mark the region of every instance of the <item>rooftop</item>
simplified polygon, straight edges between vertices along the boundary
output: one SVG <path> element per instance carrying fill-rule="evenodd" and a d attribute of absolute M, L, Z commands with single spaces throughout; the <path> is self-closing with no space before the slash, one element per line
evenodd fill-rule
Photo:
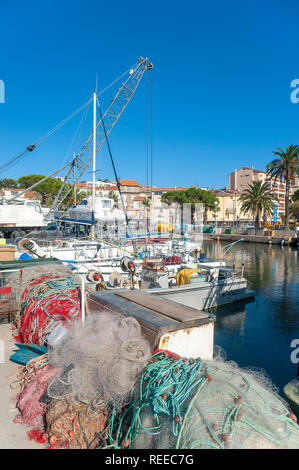
<path fill-rule="evenodd" d="M 119 179 L 119 181 L 122 187 L 123 186 L 128 186 L 139 187 L 139 183 L 135 180 L 127 180 Z"/>

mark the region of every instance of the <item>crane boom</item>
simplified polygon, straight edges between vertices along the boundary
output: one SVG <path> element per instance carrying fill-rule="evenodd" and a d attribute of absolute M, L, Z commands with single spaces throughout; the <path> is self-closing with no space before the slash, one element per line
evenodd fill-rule
<path fill-rule="evenodd" d="M 110 103 L 108 108 L 98 123 L 96 128 L 97 130 L 97 140 L 98 142 L 96 150 L 97 153 L 105 141 L 106 137 L 111 131 L 134 94 L 145 71 L 152 69 L 153 65 L 148 58 L 140 57 L 137 62 L 130 71 L 129 76 L 122 85 L 115 96 Z M 72 188 L 72 186 L 67 183 L 75 165 L 77 169 L 77 180 L 80 180 L 90 165 L 92 160 L 92 133 L 81 149 L 79 153 L 74 159 L 64 179 L 64 181 L 57 195 L 54 200 L 49 212 L 47 215 L 47 220 L 51 220 L 53 217 L 55 212 L 68 195 Z"/>

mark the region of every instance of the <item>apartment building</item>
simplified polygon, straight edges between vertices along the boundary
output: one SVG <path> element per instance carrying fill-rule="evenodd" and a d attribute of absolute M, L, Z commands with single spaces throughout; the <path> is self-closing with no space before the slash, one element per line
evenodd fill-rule
<path fill-rule="evenodd" d="M 216 222 L 227 223 L 231 226 L 240 222 L 244 223 L 248 222 L 252 222 L 254 216 L 250 213 L 245 213 L 245 214 L 241 212 L 241 205 L 240 196 L 245 193 L 243 191 L 222 189 L 220 190 L 211 190 L 219 200 L 218 204 L 215 208 L 215 210 L 209 210 L 207 215 L 209 223 Z"/>
<path fill-rule="evenodd" d="M 251 184 L 255 181 L 259 181 L 266 182 L 270 185 L 270 188 L 273 193 L 278 199 L 277 207 L 277 211 L 278 219 L 285 215 L 285 193 L 286 189 L 285 182 L 279 179 L 275 180 L 270 178 L 266 171 L 253 169 L 253 166 L 249 167 L 243 167 L 238 170 L 236 168 L 229 176 L 229 191 L 243 191 Z"/>
<path fill-rule="evenodd" d="M 2 197 L 5 199 L 9 199 L 15 197 L 19 197 L 17 198 L 24 199 L 35 200 L 40 198 L 40 194 L 38 192 L 34 191 L 27 191 L 23 194 L 24 189 L 18 188 L 2 188 L 4 189 L 0 189 L 0 198 Z"/>

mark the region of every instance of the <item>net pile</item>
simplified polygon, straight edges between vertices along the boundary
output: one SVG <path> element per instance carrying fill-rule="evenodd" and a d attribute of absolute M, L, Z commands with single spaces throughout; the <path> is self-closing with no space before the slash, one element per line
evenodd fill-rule
<path fill-rule="evenodd" d="M 54 382 L 48 392 L 54 398 L 59 398 L 59 390 L 65 395 L 79 396 L 84 400 L 93 400 L 99 397 L 105 401 L 115 400 L 119 409 L 126 402 L 131 389 L 134 385 L 137 377 L 150 357 L 150 348 L 148 343 L 143 337 L 138 323 L 133 317 L 124 317 L 111 311 L 104 311 L 88 316 L 84 324 L 75 323 L 63 342 L 52 349 L 49 354 L 51 363 L 67 371 L 67 376 Z"/>
<path fill-rule="evenodd" d="M 107 406 L 103 403 L 99 407 L 99 403 L 92 402 L 90 403 L 85 403 L 73 397 L 66 396 L 64 400 L 52 400 L 46 408 L 45 421 L 46 419 L 46 433 L 42 433 L 45 441 L 50 443 L 51 448 L 66 448 L 79 449 L 86 448 L 88 449 L 96 447 L 104 432 L 106 427 L 108 412 Z"/>
<path fill-rule="evenodd" d="M 219 361 L 207 361 L 212 380 L 204 385 L 202 389 L 198 389 L 188 408 L 181 431 L 176 443 L 176 448 L 190 448 L 271 449 L 299 449 L 299 429 L 295 415 L 291 413 L 288 407 L 276 393 L 268 378 L 261 373 L 241 370 L 235 363 L 223 362 Z"/>
<path fill-rule="evenodd" d="M 131 400 L 131 391 L 138 382 L 140 375 L 151 356 L 149 344 L 142 336 L 139 324 L 134 318 L 126 317 L 111 311 L 104 311 L 87 317 L 85 323 L 75 322 L 60 342 L 50 347 L 48 354 L 49 361 L 39 373 L 25 366 L 23 376 L 20 380 L 24 387 L 21 394 L 26 394 L 26 398 L 32 390 L 36 390 L 32 403 L 37 409 L 33 412 L 36 419 L 26 423 L 39 426 L 30 433 L 30 437 L 42 443 L 49 443 L 51 448 L 105 448 L 110 446 L 110 437 L 120 414 L 123 412 L 124 406 L 128 406 Z M 47 382 L 44 380 L 41 386 L 40 381 L 47 372 L 49 368 L 55 371 Z M 20 409 L 20 394 L 18 405 Z"/>
<path fill-rule="evenodd" d="M 21 389 L 17 395 L 12 400 L 17 402 L 17 407 L 21 413 L 14 419 L 14 422 L 34 426 L 42 425 L 44 412 L 46 404 L 41 401 L 41 399 L 45 392 L 49 383 L 58 372 L 58 369 L 47 362 L 47 358 L 42 357 L 33 360 L 25 366 L 19 378 Z"/>
<path fill-rule="evenodd" d="M 19 342 L 43 345 L 52 331 L 61 323 L 66 327 L 69 327 L 73 321 L 79 318 L 81 314 L 80 303 L 80 294 L 77 280 L 71 276 L 67 276 L 63 277 L 58 275 L 43 274 L 30 281 L 22 293 L 20 313 L 21 318 L 19 326 L 19 336 L 16 338 Z"/>
<path fill-rule="evenodd" d="M 112 449 L 129 448 L 177 449 L 210 448 L 216 449 L 257 448 L 299 448 L 299 429 L 296 418 L 278 395 L 271 382 L 264 374 L 242 369 L 218 356 L 209 361 L 183 358 L 167 351 L 157 351 L 151 354 L 149 344 L 142 335 L 139 324 L 133 317 L 127 317 L 103 306 L 103 311 L 89 314 L 84 323 L 75 320 L 80 317 L 80 301 L 77 283 L 73 277 L 41 273 L 33 281 L 28 279 L 22 298 L 20 334 L 22 341 L 43 344 L 54 329 L 60 324 L 67 325 L 67 333 L 49 347 L 48 354 L 32 361 L 23 368 L 19 380 L 22 389 L 15 398 L 21 414 L 15 420 L 36 427 L 30 433 L 31 437 L 54 448 L 85 448 Z"/>
<path fill-rule="evenodd" d="M 296 418 L 276 393 L 265 376 L 249 371 L 244 371 L 235 364 L 218 359 L 204 362 L 199 359 L 186 359 L 170 357 L 166 352 L 157 352 L 142 374 L 138 391 L 131 406 L 123 416 L 115 433 L 117 446 L 123 446 L 133 448 L 153 448 L 176 449 L 210 448 L 217 449 L 228 448 L 232 449 L 241 448 L 249 449 L 272 448 L 299 448 L 299 429 Z"/>
<path fill-rule="evenodd" d="M 13 291 L 16 296 L 17 303 L 20 305 L 22 295 L 27 286 L 36 278 L 45 274 L 53 276 L 66 277 L 72 274 L 71 270 L 66 266 L 60 263 L 54 261 L 52 262 L 48 262 L 45 264 L 40 264 L 25 266 L 15 272 L 9 272 L 5 273 L 7 279 L 9 283 L 12 287 Z"/>

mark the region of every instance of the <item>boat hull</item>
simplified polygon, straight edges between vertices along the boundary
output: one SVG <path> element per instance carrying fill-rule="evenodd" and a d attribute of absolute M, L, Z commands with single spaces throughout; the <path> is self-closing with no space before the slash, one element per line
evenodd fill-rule
<path fill-rule="evenodd" d="M 177 286 L 170 288 L 161 288 L 147 289 L 146 292 L 180 303 L 186 306 L 202 310 L 230 303 L 237 301 L 254 297 L 254 291 L 247 289 L 247 282 L 245 278 L 228 278 L 230 279 L 220 280 L 216 283 L 212 282 L 203 282 L 191 285 Z"/>

